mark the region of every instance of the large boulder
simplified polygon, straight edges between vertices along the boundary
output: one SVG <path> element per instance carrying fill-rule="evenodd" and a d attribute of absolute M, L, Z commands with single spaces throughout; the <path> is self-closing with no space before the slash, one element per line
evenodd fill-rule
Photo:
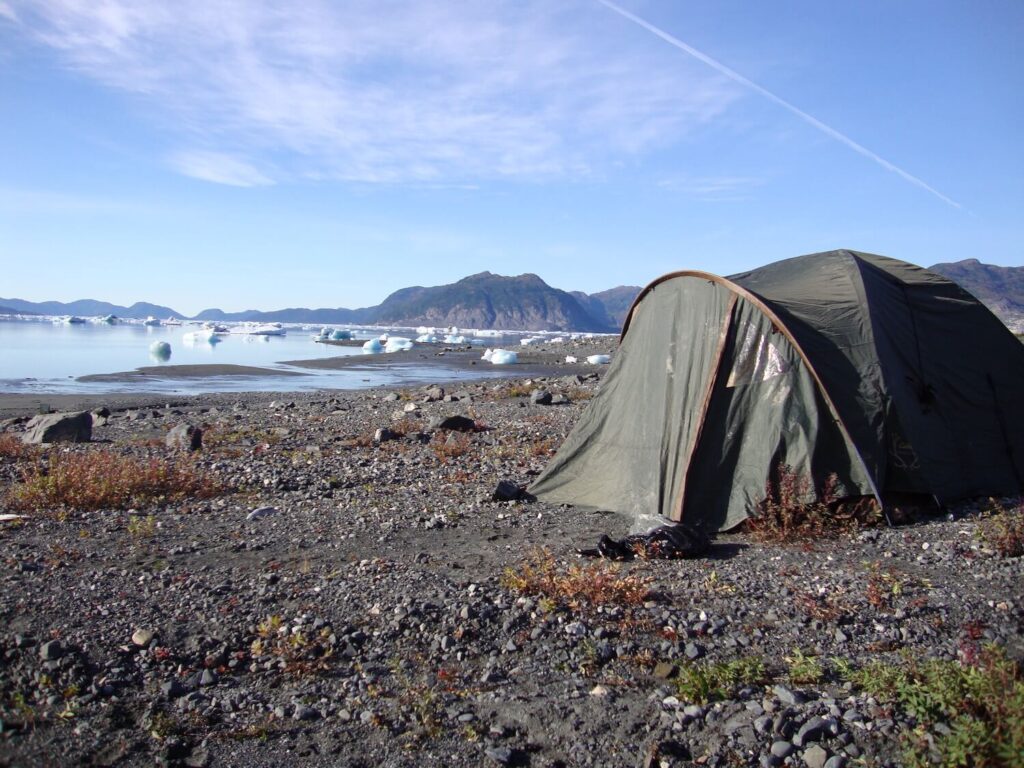
<path fill-rule="evenodd" d="M 165 443 L 169 448 L 182 450 L 197 451 L 202 449 L 203 431 L 200 427 L 185 423 L 176 426 L 169 431 L 165 439 Z"/>
<path fill-rule="evenodd" d="M 88 412 L 74 412 L 68 413 L 41 414 L 32 418 L 26 426 L 26 431 L 22 438 L 25 443 L 36 444 L 62 442 L 87 442 L 91 441 L 92 421 L 92 415 Z"/>

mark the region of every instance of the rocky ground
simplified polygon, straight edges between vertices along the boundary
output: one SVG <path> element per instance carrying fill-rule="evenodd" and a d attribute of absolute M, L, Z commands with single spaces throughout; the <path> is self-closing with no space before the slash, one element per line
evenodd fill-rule
<path fill-rule="evenodd" d="M 294 395 L 212 395 L 120 408 L 97 420 L 91 443 L 49 450 L 165 459 L 182 453 L 165 445 L 166 433 L 184 422 L 204 429 L 204 449 L 188 461 L 224 490 L 210 498 L 146 502 L 125 510 L 40 509 L 0 525 L 0 765 L 189 765 L 467 766 L 898 765 L 915 719 L 850 682 L 849 670 L 916 657 L 967 661 L 988 641 L 1024 658 L 1024 559 L 999 557 L 979 534 L 985 522 L 970 504 L 918 525 L 868 529 L 802 544 L 761 544 L 742 534 L 720 535 L 708 556 L 684 560 L 639 559 L 622 565 L 582 559 L 575 552 L 629 528 L 621 516 L 520 499 L 493 500 L 499 480 L 527 486 L 569 430 L 601 383 L 594 373 L 435 387 Z M 21 455 L 9 445 L 0 459 L 0 494 L 11 493 L 34 456 Z M 462 416 L 460 432 L 437 424 L 448 416 Z M 19 512 L 5 494 L 0 512 Z M 18 435 L 25 423 L 15 419 L 5 429 Z"/>

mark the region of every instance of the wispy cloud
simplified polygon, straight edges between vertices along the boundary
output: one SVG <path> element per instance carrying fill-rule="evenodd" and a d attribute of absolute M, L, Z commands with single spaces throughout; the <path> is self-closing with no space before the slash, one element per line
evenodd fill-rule
<path fill-rule="evenodd" d="M 750 199 L 754 189 L 763 186 L 766 181 L 762 178 L 743 176 L 705 176 L 701 177 L 681 177 L 664 179 L 657 183 L 664 190 L 680 193 L 697 200 L 713 202 L 735 202 Z"/>
<path fill-rule="evenodd" d="M 73 215 L 136 214 L 152 212 L 152 208 L 146 204 L 131 200 L 119 199 L 90 195 L 80 195 L 69 193 L 18 187 L 0 186 L 0 215 Z"/>
<path fill-rule="evenodd" d="M 231 186 L 246 187 L 266 186 L 274 183 L 271 179 L 245 160 L 222 153 L 205 151 L 189 151 L 176 154 L 170 158 L 171 165 L 184 175 L 198 179 Z"/>
<path fill-rule="evenodd" d="M 677 141 L 721 115 L 742 92 L 733 82 L 694 63 L 668 63 L 666 54 L 632 42 L 612 51 L 597 44 L 612 22 L 589 0 L 552 4 L 541 0 L 441 3 L 395 0 L 315 1 L 285 5 L 267 0 L 13 0 L 23 30 L 57 52 L 67 67 L 106 86 L 133 93 L 168 120 L 181 149 L 226 154 L 243 164 L 273 154 L 275 171 L 250 167 L 255 174 L 211 173 L 199 177 L 217 181 L 287 176 L 384 182 L 460 184 L 491 178 L 543 179 L 586 176 L 624 158 Z"/>
<path fill-rule="evenodd" d="M 8 19 L 11 21 L 17 21 L 17 17 L 12 7 L 8 3 L 3 0 L 0 0 L 0 16 Z"/>
<path fill-rule="evenodd" d="M 759 94 L 792 113 L 826 135 L 876 163 L 885 169 L 896 174 L 910 183 L 926 191 L 955 208 L 961 208 L 961 205 L 918 178 L 866 148 L 844 134 L 807 113 L 758 84 L 752 81 L 711 57 L 623 8 L 610 0 L 596 0 L 601 4 L 652 33 L 666 42 L 708 66 L 733 81 Z"/>

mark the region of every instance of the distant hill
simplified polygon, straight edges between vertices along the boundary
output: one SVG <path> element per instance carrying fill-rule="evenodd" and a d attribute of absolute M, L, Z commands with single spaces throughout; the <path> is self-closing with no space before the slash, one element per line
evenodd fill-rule
<path fill-rule="evenodd" d="M 302 323 L 317 325 L 344 324 L 372 324 L 524 330 L 615 332 L 620 329 L 625 312 L 640 289 L 636 287 L 619 287 L 591 295 L 580 292 L 571 293 L 551 287 L 534 273 L 511 277 L 482 272 L 450 284 L 430 287 L 414 286 L 395 291 L 378 306 L 357 309 L 335 308 L 291 308 L 269 311 L 252 309 L 236 312 L 225 312 L 216 308 L 205 309 L 191 319 L 222 322 L 248 321 Z M 86 300 L 68 303 L 52 302 L 29 302 L 17 299 L 0 299 L 14 311 L 54 315 L 99 316 L 113 314 L 127 318 L 166 317 L 185 318 L 173 309 L 139 302 L 127 308 L 105 302 Z"/>
<path fill-rule="evenodd" d="M 112 314 L 120 317 L 142 319 L 152 316 L 162 319 L 173 317 L 184 320 L 184 316 L 167 307 L 143 302 L 138 302 L 128 307 L 116 305 L 107 302 L 85 299 L 66 303 L 54 301 L 32 302 L 14 298 L 8 299 L 0 298 L 0 304 L 12 308 L 15 312 L 48 315 L 104 316 Z"/>
<path fill-rule="evenodd" d="M 930 269 L 956 282 L 981 301 L 1013 330 L 1017 332 L 1024 332 L 1024 267 L 1004 267 L 982 263 L 976 259 L 969 259 L 958 262 L 934 264 Z"/>
<path fill-rule="evenodd" d="M 452 284 L 427 288 L 418 286 L 402 289 L 388 296 L 382 304 L 372 310 L 377 323 L 403 325 L 456 326 L 475 328 L 499 328 L 533 330 L 613 331 L 615 326 L 603 317 L 595 317 L 582 306 L 579 300 L 569 293 L 549 286 L 535 273 L 509 277 L 483 272 L 462 279 Z"/>
<path fill-rule="evenodd" d="M 0 305 L 0 314 L 5 314 L 30 315 L 37 314 L 39 313 L 22 310 L 19 310 L 13 307 Z"/>

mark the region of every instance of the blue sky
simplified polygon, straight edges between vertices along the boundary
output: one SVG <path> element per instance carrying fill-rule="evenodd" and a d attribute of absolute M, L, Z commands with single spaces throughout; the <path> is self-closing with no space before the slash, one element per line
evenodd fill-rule
<path fill-rule="evenodd" d="M 622 284 L 642 285 L 669 270 L 690 268 L 728 274 L 794 255 L 842 247 L 878 252 L 924 265 L 972 257 L 1009 267 L 1024 264 L 1024 102 L 1024 3 L 863 0 L 758 3 L 727 0 L 470 0 L 430 3 L 383 0 L 284 4 L 255 0 L 0 0 L 0 295 L 32 300 L 94 298 L 125 304 L 146 299 L 192 314 L 212 305 L 227 309 L 373 305 L 404 285 L 439 285 L 485 269 L 502 274 L 535 272 L 556 288 L 593 292 Z"/>

